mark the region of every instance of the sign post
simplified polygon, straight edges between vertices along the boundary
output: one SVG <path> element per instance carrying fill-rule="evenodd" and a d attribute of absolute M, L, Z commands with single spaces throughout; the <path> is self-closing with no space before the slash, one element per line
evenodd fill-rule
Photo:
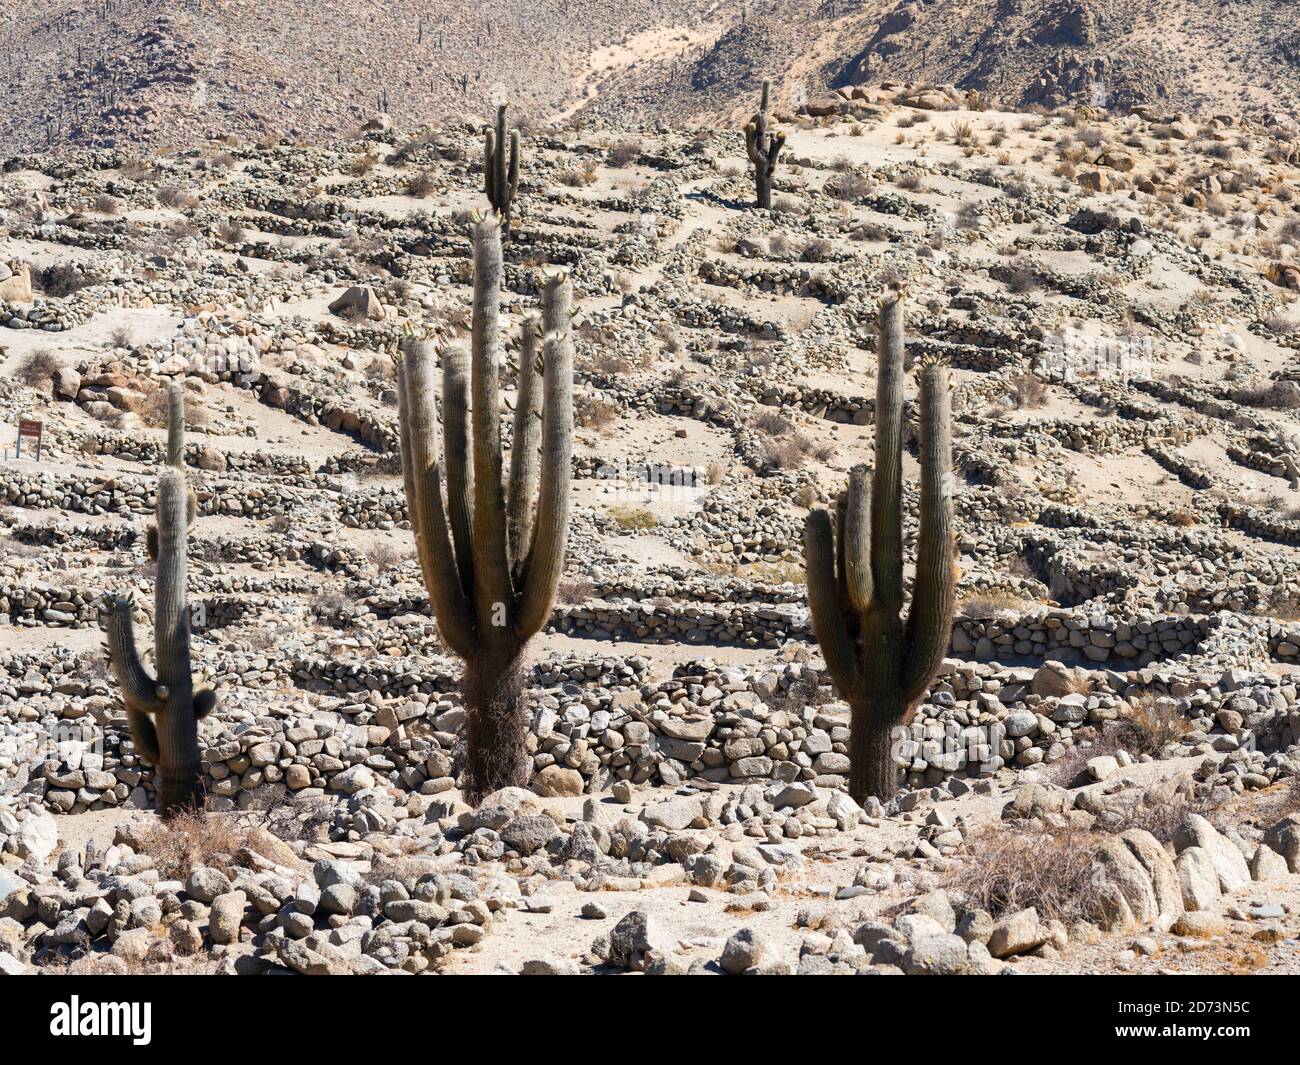
<path fill-rule="evenodd" d="M 16 457 L 21 458 L 24 437 L 35 441 L 36 452 L 35 461 L 39 462 L 41 457 L 43 434 L 43 424 L 40 420 L 21 418 L 18 424 L 18 432 L 16 450 Z"/>

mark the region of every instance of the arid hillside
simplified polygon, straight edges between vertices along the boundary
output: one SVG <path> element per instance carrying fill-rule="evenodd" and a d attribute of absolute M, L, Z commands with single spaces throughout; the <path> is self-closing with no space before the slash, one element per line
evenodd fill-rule
<path fill-rule="evenodd" d="M 304 147 L 288 137 L 173 151 L 26 152 L 0 178 L 0 757 L 0 973 L 295 973 L 1297 973 L 1300 957 L 1300 157 L 1283 126 L 1140 111 L 979 109 L 960 92 L 855 86 L 825 115 L 770 114 L 784 141 L 763 210 L 741 131 L 535 122 L 520 134 L 520 176 L 504 251 L 483 250 L 484 139 L 479 121 L 374 129 Z M 573 344 L 566 567 L 520 682 L 525 780 L 478 798 L 465 784 L 477 685 L 419 555 L 431 508 L 409 507 L 406 471 L 430 476 L 431 386 L 418 450 L 410 426 L 415 371 L 441 359 L 441 440 L 464 439 L 463 347 L 478 351 L 470 412 L 497 459 L 528 456 L 526 332 L 563 270 L 577 314 L 543 342 Z M 890 732 L 881 793 L 853 797 L 855 714 L 817 635 L 827 554 L 805 553 L 805 529 L 829 518 L 857 468 L 889 451 L 900 464 L 898 599 L 950 573 L 956 611 L 910 722 Z M 153 640 L 185 600 L 191 620 L 181 684 L 216 691 L 192 720 L 208 817 L 159 821 L 165 762 L 127 699 L 175 651 Z M 950 488 L 952 567 L 921 569 L 932 483 Z M 140 668 L 108 672 L 102 644 L 134 618 Z M 40 421 L 44 448 L 11 451 L 18 423 Z M 942 425 L 952 452 L 938 479 L 928 450 Z M 877 325 L 894 306 L 897 343 Z"/>
<path fill-rule="evenodd" d="M 887 81 L 948 83 L 1011 107 L 1081 103 L 1121 109 L 1141 102 L 1196 114 L 1295 114 L 1300 86 L 1300 37 L 1289 0 L 1049 0 L 762 0 L 740 3 L 556 0 L 500 0 L 468 6 L 441 0 L 331 0 L 311 4 L 289 0 L 102 0 L 96 3 L 63 1 L 0 12 L 0 39 L 8 56 L 0 121 L 0 154 L 61 146 L 188 146 L 224 134 L 253 140 L 270 132 L 310 140 L 345 135 L 380 110 L 402 127 L 485 116 L 495 91 L 503 92 L 534 120 L 579 117 L 641 127 L 729 118 L 765 76 L 773 78 L 778 102 L 795 107 L 829 88 Z"/>

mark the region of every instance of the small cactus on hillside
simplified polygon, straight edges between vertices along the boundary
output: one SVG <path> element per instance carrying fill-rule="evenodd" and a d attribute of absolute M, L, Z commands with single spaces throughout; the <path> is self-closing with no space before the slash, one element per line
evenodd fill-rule
<path fill-rule="evenodd" d="M 156 513 L 157 574 L 155 588 L 155 679 L 144 666 L 134 635 L 133 598 L 114 594 L 105 597 L 107 642 L 110 665 L 124 699 L 132 741 L 143 760 L 154 766 L 159 811 L 165 818 L 203 805 L 198 722 L 216 706 L 216 694 L 210 687 L 195 688 L 190 660 L 190 614 L 186 596 L 187 566 L 188 493 L 183 472 L 170 464 L 160 474 Z"/>
<path fill-rule="evenodd" d="M 525 748 L 526 710 L 522 702 L 522 672 L 525 647 L 550 616 L 563 566 L 567 537 L 573 425 L 570 281 L 563 273 L 547 278 L 542 285 L 542 318 L 524 321 L 509 475 L 503 480 L 498 353 L 498 323 L 502 263 L 500 218 L 476 216 L 473 224 L 474 282 L 471 353 L 450 347 L 439 352 L 432 339 L 412 336 L 404 340 L 398 362 L 402 468 L 410 521 L 430 602 L 445 643 L 466 662 L 462 687 L 468 716 L 461 756 L 465 791 L 472 801 L 505 786 L 526 784 L 529 766 Z M 442 395 L 435 404 L 435 365 L 442 354 Z M 439 457 L 437 406 L 441 406 L 444 441 Z"/>
<path fill-rule="evenodd" d="M 484 172 L 485 176 L 485 194 L 492 207 L 501 219 L 500 227 L 503 240 L 509 238 L 511 212 L 518 184 L 520 154 L 519 135 L 518 130 L 511 130 L 507 141 L 506 122 L 507 104 L 500 104 L 497 109 L 496 130 L 488 129 L 485 134 Z"/>
<path fill-rule="evenodd" d="M 923 358 L 917 372 L 919 385 L 920 515 L 911 608 L 903 619 L 902 455 L 904 443 L 903 401 L 904 307 L 902 295 L 892 294 L 881 304 L 875 419 L 875 466 L 855 466 L 833 516 L 823 508 L 809 515 L 805 532 L 807 594 L 815 633 L 833 681 L 851 709 L 849 794 L 858 802 L 871 795 L 887 801 L 898 788 L 898 767 L 891 750 L 893 727 L 909 722 L 949 646 L 956 585 L 952 535 L 951 412 L 947 367 L 942 361 Z"/>
<path fill-rule="evenodd" d="M 770 82 L 765 79 L 762 84 L 760 108 L 751 118 L 745 129 L 747 153 L 755 168 L 756 192 L 756 206 L 762 209 L 771 209 L 771 183 L 778 157 L 786 138 L 782 131 L 769 132 L 769 118 L 768 113 Z"/>

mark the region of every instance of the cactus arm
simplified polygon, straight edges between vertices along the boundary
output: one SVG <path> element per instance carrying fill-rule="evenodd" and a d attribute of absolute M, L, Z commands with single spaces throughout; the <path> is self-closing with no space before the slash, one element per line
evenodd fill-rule
<path fill-rule="evenodd" d="M 510 463 L 508 502 L 508 538 L 513 571 L 520 578 L 530 545 L 539 475 L 541 423 L 539 376 L 537 367 L 540 326 L 536 318 L 529 318 L 523 324 Z"/>
<path fill-rule="evenodd" d="M 507 549 L 507 530 L 502 475 L 498 334 L 500 287 L 502 272 L 501 227 L 499 216 L 477 220 L 473 227 L 474 259 L 474 286 L 472 320 L 472 445 L 474 485 L 472 529 L 474 568 L 474 600 L 482 638 L 492 622 L 508 621 L 514 594 Z"/>
<path fill-rule="evenodd" d="M 528 557 L 516 633 L 523 640 L 540 631 L 549 616 L 563 570 L 569 512 L 573 433 L 573 354 L 570 336 L 572 292 L 568 274 L 560 273 L 547 279 L 542 287 L 544 383 L 541 475 L 533 540 Z"/>
<path fill-rule="evenodd" d="M 843 543 L 841 550 L 842 579 L 847 603 L 850 609 L 859 614 L 865 612 L 871 604 L 873 589 L 871 565 L 871 516 L 870 471 L 865 465 L 857 465 L 850 473 L 849 487 L 846 494 L 843 527 Z"/>
<path fill-rule="evenodd" d="M 414 478 L 414 468 L 411 451 L 410 434 L 411 419 L 409 414 L 405 364 L 403 353 L 406 345 L 402 345 L 393 360 L 396 374 L 399 419 L 398 428 L 398 441 L 403 481 L 404 495 L 407 502 L 408 519 L 420 558 L 422 571 L 425 569 L 421 545 L 423 541 L 418 525 L 419 509 L 414 502 L 416 498 Z"/>
<path fill-rule="evenodd" d="M 495 139 L 493 131 L 489 128 L 485 133 L 484 154 L 484 191 L 489 203 L 495 204 L 496 200 L 495 185 Z"/>
<path fill-rule="evenodd" d="M 190 664 L 190 622 L 186 599 L 187 563 L 187 514 L 184 475 L 177 468 L 169 467 L 160 474 L 157 507 L 159 554 L 155 587 L 155 660 L 160 690 L 164 685 L 173 696 L 184 688 L 187 702 L 191 683 Z"/>
<path fill-rule="evenodd" d="M 841 694 L 850 699 L 856 698 L 861 686 L 861 670 L 854 645 L 847 628 L 839 599 L 831 518 L 827 510 L 819 509 L 809 514 L 805 527 L 805 562 L 808 602 L 815 634 L 830 673 Z"/>
<path fill-rule="evenodd" d="M 402 361 L 402 387 L 405 391 L 402 427 L 405 439 L 404 456 L 410 460 L 409 474 L 405 474 L 412 527 L 416 532 L 417 549 L 430 602 L 444 638 L 451 649 L 463 657 L 472 656 L 476 647 L 473 615 L 457 571 L 442 500 L 441 473 L 438 458 L 433 352 L 425 345 L 410 345 Z"/>
<path fill-rule="evenodd" d="M 779 155 L 786 142 L 786 135 L 782 130 L 770 135 L 767 156 L 767 162 L 769 175 L 774 171 L 777 161 Z"/>
<path fill-rule="evenodd" d="M 210 687 L 205 686 L 196 690 L 193 701 L 193 707 L 196 719 L 201 720 L 206 717 L 216 708 L 217 698 L 215 691 Z"/>
<path fill-rule="evenodd" d="M 184 416 L 183 391 L 180 383 L 173 383 L 168 386 L 168 425 L 167 448 L 167 465 L 180 468 L 183 464 L 184 440 Z"/>
<path fill-rule="evenodd" d="M 926 359 L 919 368 L 921 493 L 915 580 L 906 628 L 906 655 L 902 678 L 905 701 L 909 704 L 920 698 L 949 647 L 955 595 L 955 573 L 953 561 L 951 411 L 947 369 L 941 362 Z"/>
<path fill-rule="evenodd" d="M 126 706 L 140 713 L 153 712 L 159 704 L 155 681 L 140 658 L 134 632 L 134 621 L 132 616 L 133 602 L 129 596 L 105 596 L 107 642 L 110 665 L 115 679 L 121 689 Z"/>
<path fill-rule="evenodd" d="M 763 79 L 761 86 L 760 111 L 766 113 L 769 107 L 770 87 L 770 79 Z"/>
<path fill-rule="evenodd" d="M 443 387 L 441 407 L 443 421 L 447 492 L 447 509 L 456 561 L 465 594 L 472 598 L 475 579 L 471 529 L 473 477 L 470 453 L 470 384 L 469 359 L 463 348 L 455 347 L 443 351 Z"/>
<path fill-rule="evenodd" d="M 137 753 L 146 764 L 156 766 L 160 759 L 157 734 L 153 722 L 147 714 L 128 705 L 126 709 L 130 736 Z"/>
<path fill-rule="evenodd" d="M 508 201 L 512 202 L 517 191 L 519 176 L 520 142 L 518 130 L 512 130 L 510 136 L 510 158 L 507 179 Z"/>
<path fill-rule="evenodd" d="M 758 135 L 756 125 L 752 120 L 745 128 L 747 154 L 751 162 L 757 166 L 763 164 L 764 157 L 758 145 Z"/>
<path fill-rule="evenodd" d="M 904 311 L 902 297 L 893 293 L 881 304 L 875 413 L 875 462 L 871 495 L 871 566 L 875 605 L 895 618 L 902 606 L 902 529 L 901 524 L 903 425 L 903 333 Z"/>
<path fill-rule="evenodd" d="M 507 159 L 506 106 L 501 104 L 497 111 L 497 124 L 495 140 L 495 151 L 492 161 L 494 169 L 494 186 L 498 198 L 493 204 L 504 214 L 504 205 L 509 192 Z"/>

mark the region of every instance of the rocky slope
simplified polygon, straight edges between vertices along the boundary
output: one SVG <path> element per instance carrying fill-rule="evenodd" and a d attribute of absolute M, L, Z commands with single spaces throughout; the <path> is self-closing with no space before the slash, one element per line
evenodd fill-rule
<path fill-rule="evenodd" d="M 13 10 L 1 25 L 11 64 L 0 114 L 0 149 L 16 153 L 53 145 L 183 147 L 225 135 L 247 140 L 273 133 L 312 139 L 345 135 L 378 111 L 389 111 L 402 126 L 483 116 L 499 90 L 537 120 L 575 115 L 633 126 L 739 118 L 763 76 L 775 79 L 778 100 L 793 106 L 830 88 L 888 80 L 953 85 L 1011 107 L 1084 103 L 1121 110 L 1141 103 L 1201 114 L 1265 115 L 1295 111 L 1300 95 L 1300 45 L 1289 0 L 1141 0 L 856 0 L 767 0 L 735 6 L 684 0 L 669 5 L 626 0 L 596 6 L 588 0 L 498 1 L 485 7 L 397 0 L 393 3 L 197 0 L 164 5 L 138 0 L 83 4 L 62 0 L 51 7 Z"/>
<path fill-rule="evenodd" d="M 861 87 L 775 120 L 788 134 L 771 212 L 756 210 L 740 132 L 536 126 L 528 132 L 501 310 L 511 329 L 536 305 L 540 270 L 568 267 L 578 301 L 573 544 L 560 604 L 531 653 L 531 792 L 509 791 L 473 811 L 460 798 L 454 753 L 463 718 L 456 663 L 442 651 L 416 566 L 396 460 L 391 354 L 407 322 L 459 339 L 469 292 L 467 217 L 482 201 L 479 126 L 377 130 L 308 148 L 286 141 L 168 152 L 25 153 L 5 161 L 0 243 L 0 424 L 40 418 L 45 451 L 0 462 L 0 851 L 0 967 L 132 971 L 882 971 L 1286 971 L 1295 969 L 1300 755 L 1300 522 L 1296 518 L 1298 173 L 1286 127 L 1175 115 L 983 111 L 957 93 Z M 847 719 L 809 634 L 799 544 L 808 509 L 828 503 L 872 446 L 875 310 L 882 291 L 908 287 L 910 352 L 946 356 L 954 379 L 959 605 L 948 658 L 897 748 L 903 787 L 890 801 L 859 808 L 844 797 Z M 159 389 L 175 379 L 186 388 L 197 517 L 190 539 L 195 659 L 221 698 L 200 733 L 213 818 L 194 835 L 152 825 L 153 776 L 133 746 L 100 650 L 102 593 L 133 590 L 147 627 L 152 583 L 144 542 L 163 446 Z"/>

